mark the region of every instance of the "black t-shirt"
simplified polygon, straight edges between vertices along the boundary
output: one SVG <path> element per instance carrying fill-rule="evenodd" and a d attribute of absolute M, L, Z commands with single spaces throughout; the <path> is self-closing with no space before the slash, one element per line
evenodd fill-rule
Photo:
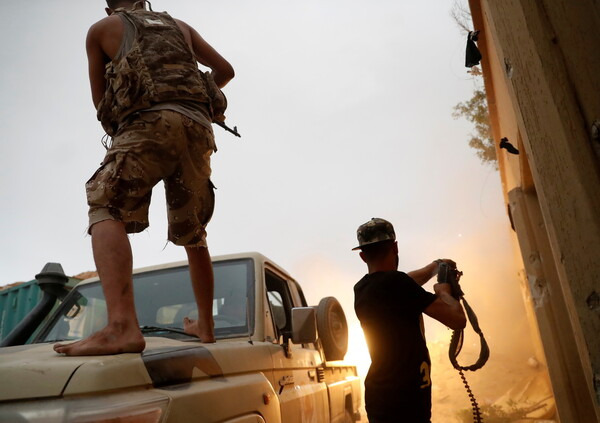
<path fill-rule="evenodd" d="M 365 395 L 366 409 L 370 418 L 386 421 L 413 423 L 429 422 L 431 414 L 431 388 L 429 355 L 421 329 L 420 320 L 422 311 L 435 300 L 436 296 L 426 291 L 405 273 L 394 271 L 371 273 L 363 277 L 354 287 L 355 297 L 355 311 L 361 323 L 368 345 L 372 363 L 365 381 Z"/>

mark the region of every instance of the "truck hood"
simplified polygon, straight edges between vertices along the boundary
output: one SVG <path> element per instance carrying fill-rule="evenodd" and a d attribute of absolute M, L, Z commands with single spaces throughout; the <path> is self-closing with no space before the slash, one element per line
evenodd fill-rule
<path fill-rule="evenodd" d="M 267 347 L 258 343 L 252 345 L 245 341 L 225 341 L 214 344 L 203 344 L 197 341 L 182 341 L 156 337 L 146 337 L 146 350 L 141 354 L 122 354 L 106 356 L 72 357 L 63 356 L 55 353 L 52 348 L 52 344 L 38 344 L 1 348 L 0 356 L 0 401 L 63 396 L 96 393 L 118 389 L 141 387 L 157 387 L 189 383 L 194 379 L 223 376 L 229 374 L 272 368 L 272 362 Z"/>
<path fill-rule="evenodd" d="M 0 380 L 4 381 L 0 385 L 0 401 L 38 397 L 60 396 L 69 379 L 76 369 L 84 363 L 86 359 L 82 357 L 76 358 L 69 358 L 61 357 L 53 351 L 51 344 L 37 344 L 1 348 L 0 353 Z"/>

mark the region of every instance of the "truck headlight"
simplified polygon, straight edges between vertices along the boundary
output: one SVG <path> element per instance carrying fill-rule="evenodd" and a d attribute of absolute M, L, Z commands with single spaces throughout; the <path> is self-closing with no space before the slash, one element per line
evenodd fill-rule
<path fill-rule="evenodd" d="M 169 401 L 168 397 L 149 391 L 137 392 L 95 396 L 97 397 L 85 396 L 72 398 L 32 401 L 22 401 L 11 403 L 0 404 L 0 422 L 24 423 L 159 423 L 163 421 Z"/>

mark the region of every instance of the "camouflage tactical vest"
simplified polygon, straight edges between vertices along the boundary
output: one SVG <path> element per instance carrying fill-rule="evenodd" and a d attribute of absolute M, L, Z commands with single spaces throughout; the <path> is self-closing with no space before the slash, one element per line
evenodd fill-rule
<path fill-rule="evenodd" d="M 122 15 L 131 22 L 136 29 L 136 34 L 131 49 L 122 57 L 112 61 L 106 65 L 106 90 L 97 110 L 97 116 L 108 135 L 114 135 L 125 118 L 134 112 L 146 109 L 157 103 L 187 100 L 211 104 L 207 77 L 198 69 L 196 61 L 181 31 L 172 17 L 165 12 L 152 12 L 141 9 L 137 10 L 118 9 L 115 13 Z"/>

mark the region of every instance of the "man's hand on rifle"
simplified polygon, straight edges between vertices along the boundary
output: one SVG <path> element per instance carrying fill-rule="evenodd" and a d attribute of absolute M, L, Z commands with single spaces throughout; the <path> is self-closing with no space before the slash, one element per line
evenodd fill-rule
<path fill-rule="evenodd" d="M 439 269 L 439 265 L 440 263 L 444 263 L 448 264 L 450 268 L 457 268 L 457 263 L 450 259 L 437 259 L 433 261 L 437 264 L 435 274 L 434 272 L 434 276 L 438 273 Z"/>

